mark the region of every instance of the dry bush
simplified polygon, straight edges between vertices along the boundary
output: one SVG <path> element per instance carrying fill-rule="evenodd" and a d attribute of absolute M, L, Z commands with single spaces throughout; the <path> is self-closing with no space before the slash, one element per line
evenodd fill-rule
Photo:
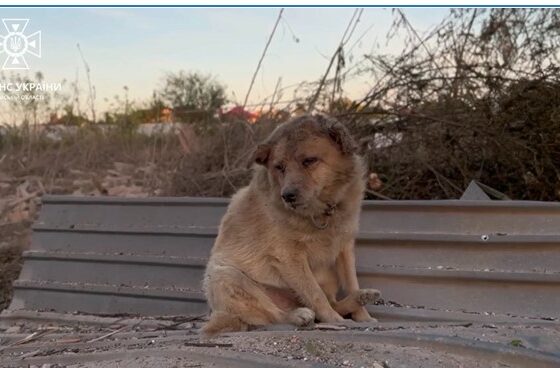
<path fill-rule="evenodd" d="M 247 184 L 251 176 L 252 158 L 255 146 L 267 136 L 279 122 L 278 120 L 265 118 L 252 125 L 240 120 L 227 122 L 221 124 L 211 131 L 198 139 L 198 149 L 181 158 L 165 192 L 169 195 L 176 196 L 195 196 L 228 197 L 235 193 L 239 188 Z"/>
<path fill-rule="evenodd" d="M 393 198 L 430 199 L 459 197 L 471 179 L 477 179 L 503 192 L 513 199 L 556 200 L 560 199 L 560 84 L 529 81 L 520 81 L 508 89 L 503 96 L 493 101 L 482 99 L 472 106 L 446 100 L 418 105 L 393 117 L 380 119 L 369 129 L 368 135 L 373 130 L 377 136 L 399 137 L 398 141 L 386 147 L 374 147 L 377 139 L 362 139 L 362 147 L 371 169 L 381 174 L 386 183 L 381 193 Z"/>
<path fill-rule="evenodd" d="M 513 199 L 560 200 L 560 80 L 559 76 L 560 34 L 560 12 L 556 9 L 456 9 L 437 27 L 425 35 L 420 36 L 400 11 L 396 12 L 395 30 L 408 36 L 407 47 L 400 56 L 370 55 L 371 66 L 368 71 L 377 83 L 359 104 L 339 113 L 359 139 L 371 170 L 378 172 L 385 183 L 382 193 L 394 199 L 435 199 L 459 197 L 471 179 L 477 179 L 503 192 Z"/>

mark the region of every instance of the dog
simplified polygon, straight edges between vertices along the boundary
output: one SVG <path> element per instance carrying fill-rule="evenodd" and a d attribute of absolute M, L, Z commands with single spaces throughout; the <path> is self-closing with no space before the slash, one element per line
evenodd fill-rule
<path fill-rule="evenodd" d="M 316 319 L 322 322 L 335 323 L 344 321 L 343 316 L 350 315 L 354 321 L 374 321 L 364 306 L 380 298 L 379 290 L 359 288 L 355 266 L 354 241 L 358 228 L 362 197 L 365 189 L 365 166 L 356 152 L 355 142 L 343 124 L 329 116 L 319 114 L 299 116 L 278 126 L 265 141 L 257 147 L 254 157 L 255 169 L 251 182 L 234 195 L 224 216 L 206 268 L 203 286 L 211 311 L 210 319 L 201 332 L 206 336 L 212 336 L 222 332 L 245 331 L 256 326 L 285 323 L 301 326 L 312 324 Z M 341 291 L 346 295 L 340 300 L 336 299 Z"/>

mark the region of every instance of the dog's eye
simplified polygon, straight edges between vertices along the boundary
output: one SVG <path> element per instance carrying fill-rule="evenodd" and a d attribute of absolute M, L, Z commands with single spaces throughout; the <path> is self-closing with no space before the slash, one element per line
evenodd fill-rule
<path fill-rule="evenodd" d="M 303 166 L 306 167 L 307 167 L 313 164 L 319 160 L 315 157 L 308 157 L 310 158 L 305 158 L 302 162 Z"/>
<path fill-rule="evenodd" d="M 280 172 L 284 173 L 285 170 L 285 166 L 281 164 L 278 164 L 274 166 L 276 170 L 280 171 Z"/>

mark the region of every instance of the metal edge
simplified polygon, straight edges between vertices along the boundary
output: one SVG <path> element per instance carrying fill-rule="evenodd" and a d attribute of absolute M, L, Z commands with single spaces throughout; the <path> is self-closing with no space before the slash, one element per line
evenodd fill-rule
<path fill-rule="evenodd" d="M 192 227 L 186 226 L 181 229 L 188 229 L 181 231 L 180 228 L 175 231 L 166 230 L 160 230 L 156 231 L 152 230 L 148 230 L 144 231 L 140 230 L 114 230 L 105 228 L 101 229 L 86 226 L 77 228 L 66 228 L 41 225 L 38 221 L 32 227 L 33 232 L 61 232 L 66 233 L 70 232 L 81 233 L 115 234 L 132 235 L 161 235 L 182 236 L 186 235 L 190 236 L 211 237 L 217 236 L 217 227 Z"/>
<path fill-rule="evenodd" d="M 421 322 L 421 323 L 440 322 L 465 322 L 483 324 L 487 323 L 496 324 L 531 325 L 555 326 L 560 326 L 559 319 L 530 316 L 526 316 L 502 314 L 491 314 L 478 311 L 467 311 L 410 307 L 399 307 L 388 305 L 368 305 L 367 308 L 371 313 L 375 317 L 382 321 L 396 320 L 400 322 L 405 321 L 412 323 Z"/>
<path fill-rule="evenodd" d="M 123 264 L 169 266 L 190 267 L 204 268 L 207 262 L 207 258 L 189 257 L 163 256 L 153 256 L 143 255 L 139 256 L 133 255 L 109 254 L 91 253 L 76 253 L 35 251 L 31 250 L 22 252 L 25 259 L 40 260 L 76 261 L 98 263 L 112 263 Z"/>
<path fill-rule="evenodd" d="M 398 210 L 412 207 L 430 209 L 435 209 L 442 208 L 446 209 L 461 208 L 480 208 L 485 209 L 489 208 L 502 209 L 533 209 L 538 210 L 547 209 L 551 209 L 560 211 L 560 202 L 528 201 L 514 200 L 510 201 L 476 200 L 464 201 L 452 199 L 454 200 L 389 200 L 379 201 L 363 200 L 362 209 L 393 209 Z"/>
<path fill-rule="evenodd" d="M 206 304 L 206 300 L 202 292 L 182 290 L 170 290 L 155 288 L 128 287 L 92 284 L 80 284 L 80 286 L 72 284 L 52 282 L 44 283 L 30 281 L 16 280 L 13 285 L 14 289 L 45 291 L 62 292 L 82 294 L 89 294 L 108 295 L 122 297 L 130 297 L 156 299 L 161 299 L 187 301 Z"/>
<path fill-rule="evenodd" d="M 211 197 L 157 197 L 135 198 L 108 196 L 83 196 L 61 195 L 44 195 L 42 198 L 42 203 L 47 204 L 115 204 L 138 205 L 198 205 L 221 206 L 225 206 L 229 203 L 229 199 L 225 198 Z"/>
<path fill-rule="evenodd" d="M 560 212 L 560 202 L 523 201 L 519 200 L 505 201 L 491 201 L 481 200 L 463 201 L 456 199 L 448 200 L 389 200 L 385 201 L 365 200 L 362 203 L 362 209 L 377 208 L 392 208 L 415 207 L 438 208 L 451 208 L 455 207 L 464 208 L 519 208 L 526 209 L 530 208 L 541 209 L 558 209 Z M 59 195 L 44 195 L 42 198 L 43 203 L 56 204 L 128 204 L 132 205 L 136 204 L 141 205 L 199 205 L 204 204 L 216 206 L 229 204 L 230 198 L 208 197 L 162 197 L 132 198 L 105 196 L 81 196 Z"/>
<path fill-rule="evenodd" d="M 435 279 L 444 281 L 453 280 L 495 282 L 508 283 L 545 284 L 557 284 L 560 288 L 560 273 L 554 274 L 533 273 L 523 272 L 481 271 L 461 270 L 454 269 L 452 270 L 441 269 L 443 270 L 436 269 L 396 267 L 388 266 L 389 267 L 377 266 L 358 266 L 357 269 L 358 276 L 371 276 L 401 278 L 413 278 L 417 280 L 424 279 Z"/>
<path fill-rule="evenodd" d="M 494 234 L 484 234 L 488 236 L 487 240 L 482 240 L 479 234 L 428 233 L 398 233 L 374 232 L 360 231 L 356 237 L 356 241 L 376 243 L 379 242 L 396 243 L 404 245 L 408 243 L 460 243 L 459 247 L 466 243 L 476 245 L 498 244 L 503 245 L 536 244 L 555 245 L 560 243 L 560 235 L 535 235 L 513 234 L 502 235 Z M 60 228 L 46 225 L 42 225 L 37 223 L 32 228 L 34 232 L 88 233 L 97 234 L 130 235 L 150 235 L 208 237 L 216 237 L 218 233 L 218 226 L 214 227 L 184 227 L 187 231 L 119 230 L 88 228 Z"/>

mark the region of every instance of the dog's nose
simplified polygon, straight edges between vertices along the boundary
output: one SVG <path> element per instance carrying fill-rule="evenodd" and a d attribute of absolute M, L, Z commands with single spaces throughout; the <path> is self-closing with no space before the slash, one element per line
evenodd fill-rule
<path fill-rule="evenodd" d="M 286 189 L 288 190 L 284 190 L 281 195 L 283 199 L 286 203 L 290 203 L 290 204 L 295 202 L 297 198 L 297 195 L 298 193 L 296 189 Z"/>

